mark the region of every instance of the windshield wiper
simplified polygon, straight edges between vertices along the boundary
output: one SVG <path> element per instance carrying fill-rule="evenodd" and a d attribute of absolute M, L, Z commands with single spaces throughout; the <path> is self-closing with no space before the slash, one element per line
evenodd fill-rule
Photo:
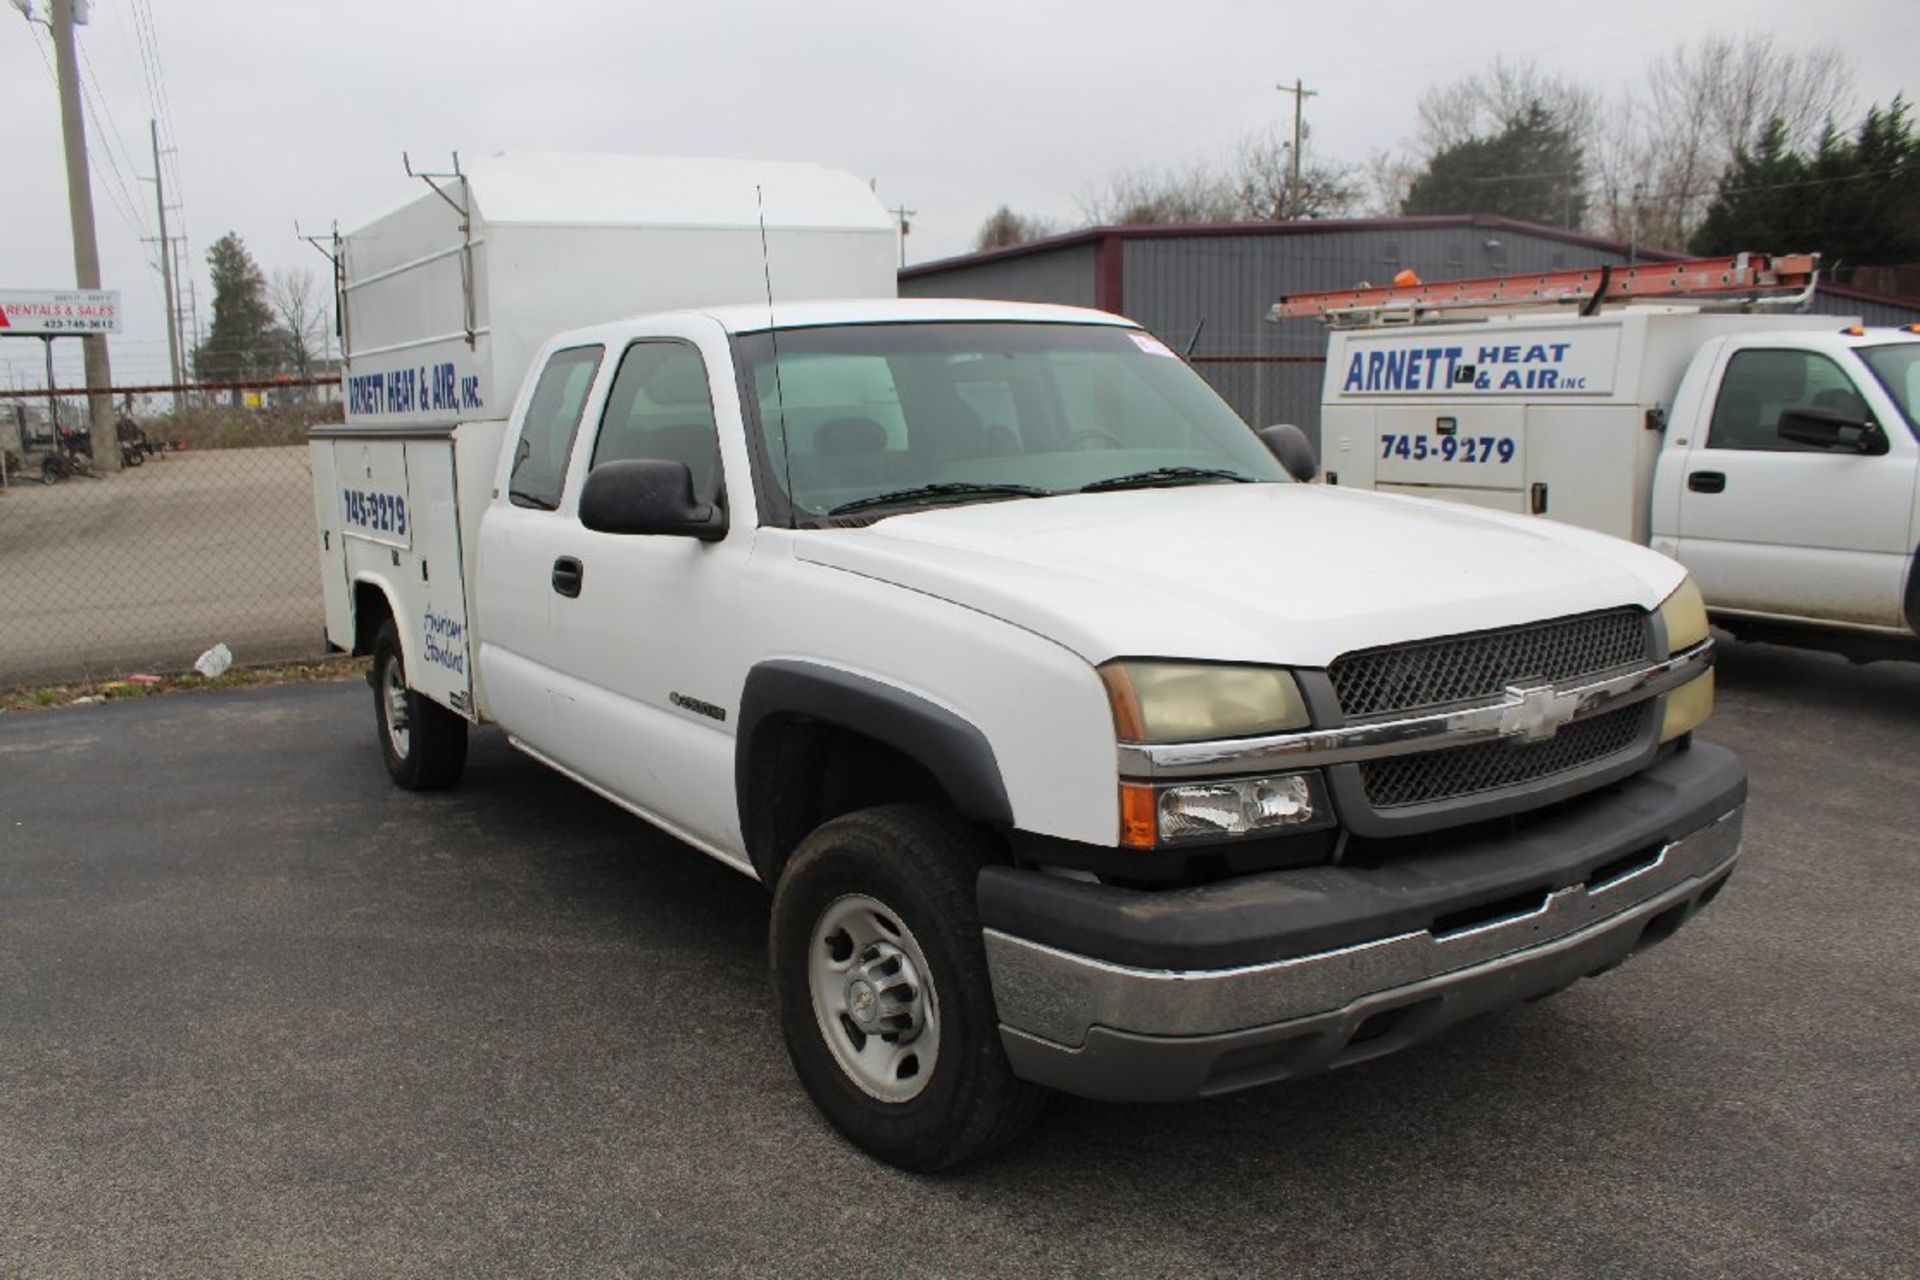
<path fill-rule="evenodd" d="M 1093 482 L 1081 487 L 1080 492 L 1086 493 L 1154 486 L 1171 482 L 1213 480 L 1223 480 L 1241 483 L 1253 483 L 1253 478 L 1232 470 L 1186 466 L 1169 466 L 1132 473 Z"/>
<path fill-rule="evenodd" d="M 830 509 L 827 514 L 831 517 L 883 506 L 949 498 L 992 497 L 1029 497 L 1048 496 L 1052 491 L 1032 486 L 1006 483 L 940 482 L 881 493 L 841 504 Z"/>

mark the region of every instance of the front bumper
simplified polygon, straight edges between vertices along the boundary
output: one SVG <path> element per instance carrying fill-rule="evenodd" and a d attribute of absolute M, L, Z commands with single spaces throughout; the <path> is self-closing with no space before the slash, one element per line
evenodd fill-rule
<path fill-rule="evenodd" d="M 1006 1050 L 1017 1075 L 1072 1093 L 1110 1100 L 1172 1100 L 1217 1094 L 1366 1060 L 1420 1042 L 1465 1019 L 1550 993 L 1666 938 L 1718 892 L 1738 855 L 1745 799 L 1745 773 L 1730 752 L 1698 743 L 1635 777 L 1556 812 L 1537 825 L 1372 868 L 1318 867 L 1268 873 L 1196 889 L 1142 892 L 1087 885 L 1001 867 L 983 873 L 980 892 L 986 947 Z"/>

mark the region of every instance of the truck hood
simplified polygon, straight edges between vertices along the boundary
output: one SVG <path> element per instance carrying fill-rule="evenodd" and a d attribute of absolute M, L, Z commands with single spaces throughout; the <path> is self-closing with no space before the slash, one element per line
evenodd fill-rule
<path fill-rule="evenodd" d="M 1664 557 L 1623 541 L 1549 522 L 1396 496 L 1321 486 L 1265 483 L 1193 486 L 990 502 L 899 514 L 864 528 L 809 531 L 793 535 L 797 558 L 938 597 L 1048 637 L 1096 664 L 1117 656 L 1184 658 L 1322 667 L 1343 652 L 1420 638 L 1481 630 L 1629 604 L 1653 609 L 1683 579 L 1683 569 Z"/>

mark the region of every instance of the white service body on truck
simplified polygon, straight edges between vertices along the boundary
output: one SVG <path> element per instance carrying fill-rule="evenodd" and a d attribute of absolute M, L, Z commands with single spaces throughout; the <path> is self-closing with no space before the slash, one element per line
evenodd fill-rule
<path fill-rule="evenodd" d="M 1174 352 L 1124 318 L 1071 308 L 970 301 L 807 300 L 782 289 L 782 244 L 842 235 L 839 279 L 814 278 L 821 293 L 885 293 L 893 226 L 860 183 L 820 177 L 845 203 L 788 225 L 774 171 L 718 165 L 703 174 L 735 193 L 764 189 L 775 301 L 741 297 L 738 263 L 716 265 L 712 302 L 619 320 L 591 288 L 573 326 L 528 346 L 507 421 L 419 423 L 396 411 L 314 433 L 316 503 L 333 643 L 371 655 L 380 748 L 401 786 L 446 786 L 459 777 L 468 722 L 497 721 L 516 747 L 774 889 L 770 951 L 781 1020 L 796 1071 L 826 1116 L 867 1151 L 912 1168 L 946 1167 L 1011 1138 L 1047 1087 L 1112 1099 L 1200 1097 L 1356 1062 L 1603 970 L 1670 934 L 1720 890 L 1737 859 L 1746 782 L 1737 759 L 1691 736 L 1712 705 L 1712 644 L 1698 595 L 1672 560 L 1584 530 L 1299 482 Z M 444 299 L 413 311 L 422 338 L 443 337 Z M 483 395 L 498 406 L 505 343 L 496 341 Z M 636 183 L 634 223 L 673 195 Z M 553 273 L 543 318 L 564 310 L 572 279 Z M 490 217 L 484 168 L 473 168 L 469 206 Z M 646 249 L 673 270 L 669 216 Z"/>
<path fill-rule="evenodd" d="M 1905 330 L 1863 329 L 1847 317 L 1709 312 L 1696 307 L 1644 305 L 1586 315 L 1528 314 L 1332 331 L 1323 399 L 1322 434 L 1329 482 L 1546 517 L 1650 545 L 1690 569 L 1715 614 L 1740 631 L 1898 655 L 1920 627 L 1920 438 L 1914 423 L 1920 396 L 1920 336 Z M 1814 448 L 1778 434 L 1783 412 L 1825 409 L 1871 423 L 1877 447 Z"/>

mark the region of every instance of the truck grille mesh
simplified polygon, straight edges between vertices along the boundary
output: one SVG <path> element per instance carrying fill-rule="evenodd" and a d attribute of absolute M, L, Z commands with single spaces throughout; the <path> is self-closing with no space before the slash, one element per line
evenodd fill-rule
<path fill-rule="evenodd" d="M 1644 702 L 1568 724 L 1549 740 L 1523 744 L 1495 742 L 1364 762 L 1359 766 L 1368 803 L 1377 810 L 1462 798 L 1547 779 L 1556 775 L 1595 766 L 1639 748 L 1649 726 L 1652 704 Z"/>
<path fill-rule="evenodd" d="M 1559 681 L 1612 669 L 1649 658 L 1649 635 L 1643 611 L 1627 608 L 1519 627 L 1357 652 L 1339 657 L 1328 670 L 1343 711 L 1351 719 L 1498 696 L 1509 684 L 1530 680 Z"/>

